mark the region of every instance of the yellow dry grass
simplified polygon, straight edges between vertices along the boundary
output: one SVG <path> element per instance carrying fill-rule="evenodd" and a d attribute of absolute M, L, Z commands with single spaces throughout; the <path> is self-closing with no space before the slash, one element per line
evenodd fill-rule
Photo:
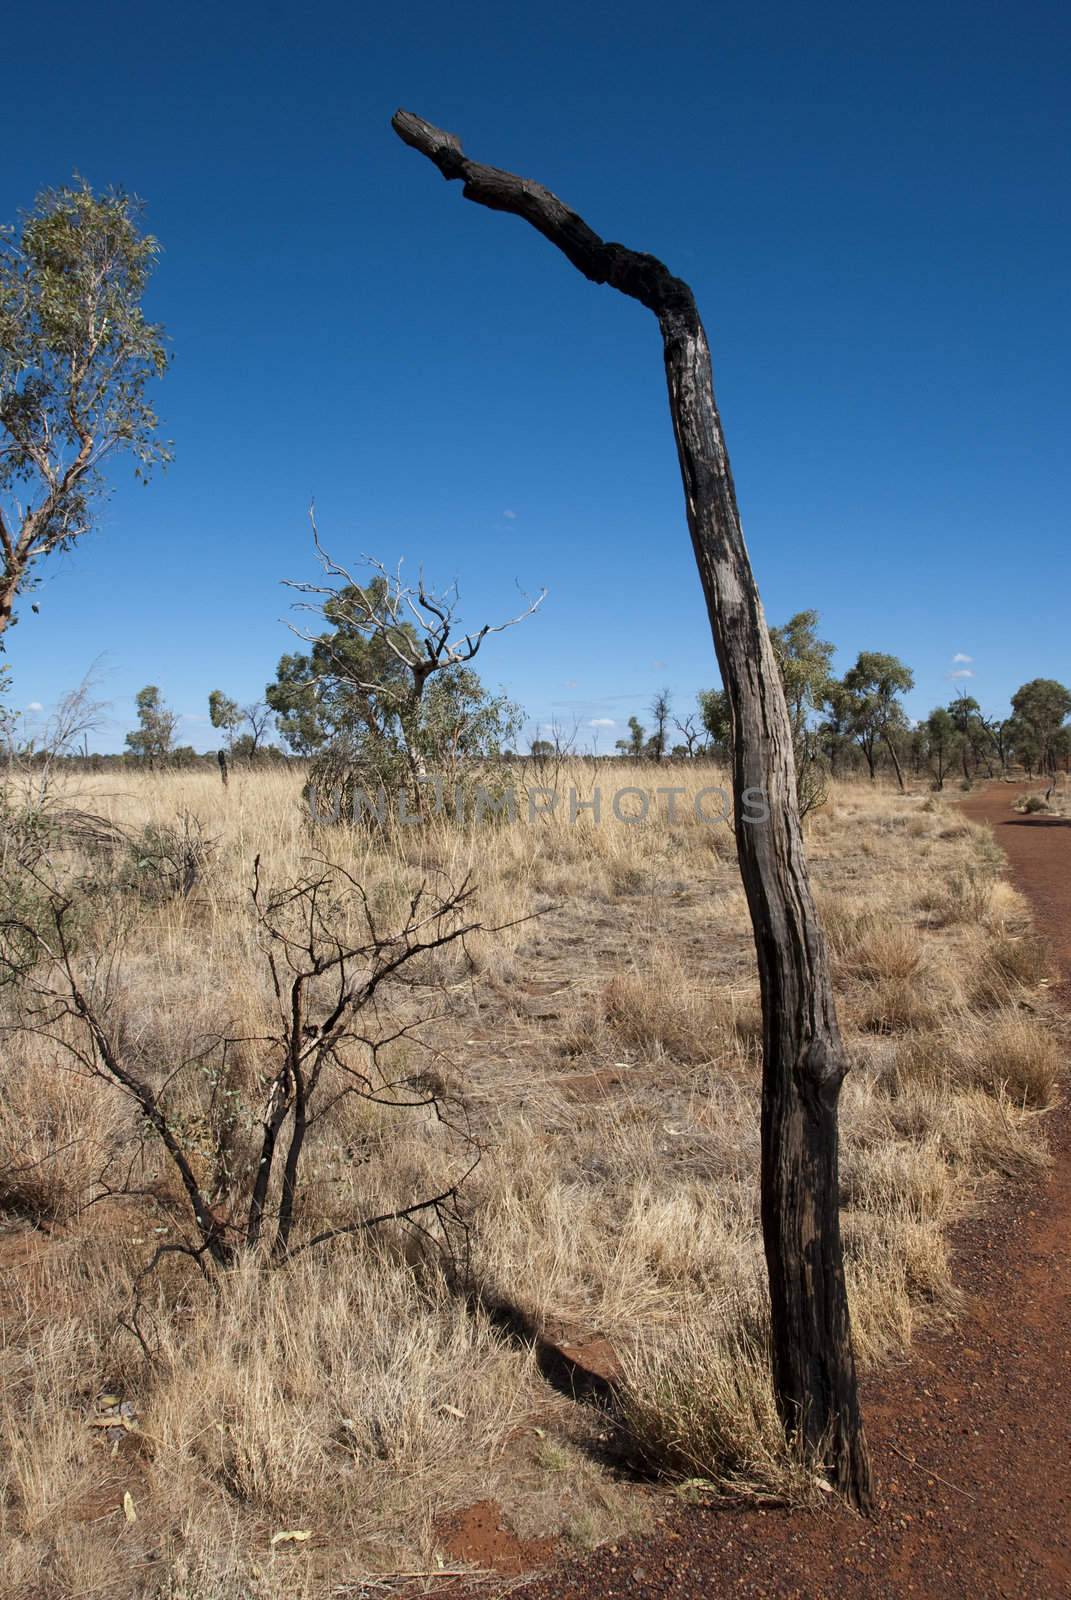
<path fill-rule="evenodd" d="M 252 860 L 275 885 L 294 881 L 318 850 L 343 861 L 388 915 L 428 872 L 477 883 L 481 932 L 435 960 L 436 1014 L 399 1052 L 398 1071 L 436 1067 L 486 1148 L 467 1190 L 475 1300 L 458 1295 L 400 1233 L 340 1242 L 271 1273 L 246 1265 L 212 1288 L 182 1259 L 168 1256 L 144 1292 L 151 1363 L 127 1329 L 135 1278 L 159 1240 L 177 1237 L 182 1218 L 158 1152 L 138 1149 L 132 1107 L 110 1085 L 62 1071 L 45 1040 L 9 1039 L 0 1073 L 0 1250 L 8 1267 L 0 1313 L 0 1593 L 16 1597 L 165 1595 L 177 1600 L 326 1595 L 361 1575 L 435 1567 L 442 1514 L 490 1496 L 521 1535 L 554 1533 L 585 1546 L 643 1519 L 646 1505 L 604 1465 L 606 1418 L 549 1387 L 531 1341 L 508 1335 L 491 1308 L 511 1306 L 516 1326 L 598 1333 L 611 1340 L 626 1370 L 619 1429 L 650 1470 L 762 1496 L 805 1493 L 782 1449 L 766 1376 L 764 1282 L 757 1202 L 760 1025 L 753 952 L 729 829 L 697 822 L 692 801 L 711 774 L 672 769 L 685 792 L 671 821 L 662 798 L 639 825 L 614 819 L 607 798 L 615 786 L 656 787 L 652 769 L 574 763 L 556 781 L 584 801 L 603 788 L 603 811 L 473 827 L 442 820 L 383 839 L 352 830 L 310 830 L 294 769 L 236 772 L 226 792 L 211 775 L 108 775 L 82 781 L 70 802 L 132 829 L 193 813 L 217 846 L 191 895 L 142 901 L 90 935 L 115 956 L 114 1011 L 125 1035 L 160 1077 L 217 1033 L 263 1035 L 273 996 L 250 916 Z M 920 1320 L 955 1309 L 947 1227 L 1000 1179 L 1043 1164 L 1038 1115 L 1056 1096 L 1061 1054 L 1041 1007 L 1045 962 L 989 837 L 942 804 L 859 785 L 838 787 L 807 828 L 852 1067 L 842 1098 L 844 1223 L 857 1346 L 866 1366 L 903 1352 Z M 320 1129 L 308 1152 L 306 1211 L 331 1223 L 404 1201 L 455 1175 L 459 1153 L 429 1114 L 399 1118 L 366 1104 Z M 133 1402 L 139 1431 L 115 1443 L 90 1423 L 103 1391 Z M 194 1138 L 203 1109 L 195 1077 L 181 1102 Z M 130 1194 L 103 1200 L 101 1180 L 123 1169 Z M 298 1530 L 311 1538 L 271 1544 L 273 1533 Z"/>

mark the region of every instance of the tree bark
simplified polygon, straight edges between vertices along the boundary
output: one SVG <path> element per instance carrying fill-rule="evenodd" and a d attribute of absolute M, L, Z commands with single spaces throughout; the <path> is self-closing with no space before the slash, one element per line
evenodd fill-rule
<path fill-rule="evenodd" d="M 905 792 L 905 786 L 901 762 L 892 737 L 886 732 L 885 742 L 890 754 L 901 794 Z"/>
<path fill-rule="evenodd" d="M 18 580 L 18 574 L 6 572 L 0 580 L 0 639 L 11 624 L 13 619 L 14 603 Z"/>
<path fill-rule="evenodd" d="M 647 307 L 658 318 L 689 527 L 718 659 L 731 710 L 736 832 L 740 869 L 752 919 L 761 986 L 764 1041 L 762 1112 L 762 1227 L 770 1283 L 773 1381 L 780 1414 L 793 1446 L 860 1508 L 870 1505 L 869 1465 L 859 1406 L 840 1237 L 837 1102 L 847 1065 L 835 1012 L 827 953 L 809 883 L 798 813 L 790 720 L 743 534 L 714 392 L 708 342 L 691 289 L 655 258 L 602 240 L 581 218 L 541 185 L 467 159 L 457 138 L 401 110 L 392 123 L 402 140 L 432 161 L 446 180 L 461 180 L 465 199 L 522 217 L 547 238 L 592 282 L 608 284 Z M 745 814 L 744 798 L 763 793 L 769 819 L 758 825 Z"/>

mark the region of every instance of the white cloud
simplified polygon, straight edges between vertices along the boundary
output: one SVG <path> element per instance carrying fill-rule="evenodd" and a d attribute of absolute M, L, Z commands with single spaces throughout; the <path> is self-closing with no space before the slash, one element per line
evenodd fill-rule
<path fill-rule="evenodd" d="M 976 674 L 969 668 L 962 668 L 952 671 L 948 676 L 952 679 L 972 679 Z"/>
<path fill-rule="evenodd" d="M 25 707 L 28 712 L 40 712 L 44 709 L 42 703 L 37 701 L 32 701 Z"/>
<path fill-rule="evenodd" d="M 612 728 L 616 726 L 615 720 L 608 718 L 597 718 L 591 720 L 589 725 L 593 728 Z"/>
<path fill-rule="evenodd" d="M 960 663 L 967 664 L 973 662 L 973 657 L 968 654 L 961 652 L 957 652 L 952 657 L 953 663 L 960 664 Z"/>
<path fill-rule="evenodd" d="M 513 510 L 508 508 L 503 511 L 504 517 L 510 520 L 515 520 L 518 514 Z"/>

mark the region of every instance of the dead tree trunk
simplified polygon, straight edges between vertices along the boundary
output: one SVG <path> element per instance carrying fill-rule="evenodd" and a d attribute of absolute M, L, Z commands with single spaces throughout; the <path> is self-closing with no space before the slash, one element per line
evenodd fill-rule
<path fill-rule="evenodd" d="M 554 195 L 538 184 L 467 159 L 457 138 L 401 110 L 392 121 L 400 138 L 432 161 L 446 180 L 461 180 L 465 199 L 528 220 L 592 282 L 608 284 L 652 310 L 659 323 L 689 526 L 731 714 L 737 844 L 758 957 L 764 1026 L 762 1133 L 762 1221 L 771 1297 L 773 1382 L 784 1425 L 795 1446 L 855 1504 L 865 1508 L 870 1500 L 869 1464 L 858 1401 L 839 1224 L 837 1101 L 847 1064 L 837 1024 L 826 950 L 809 883 L 797 808 L 791 725 L 742 530 L 714 392 L 708 343 L 692 292 L 656 259 L 604 241 Z M 744 798 L 764 795 L 769 819 L 758 826 L 745 815 Z"/>

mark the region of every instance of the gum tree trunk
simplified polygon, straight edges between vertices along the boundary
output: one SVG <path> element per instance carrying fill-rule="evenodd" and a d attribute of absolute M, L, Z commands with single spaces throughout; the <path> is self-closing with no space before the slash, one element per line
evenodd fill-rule
<path fill-rule="evenodd" d="M 462 181 L 464 198 L 528 220 L 592 282 L 608 284 L 652 310 L 659 323 L 688 521 L 721 673 L 731 706 L 736 833 L 741 874 L 751 914 L 761 984 L 764 1036 L 762 1115 L 762 1223 L 771 1297 L 773 1382 L 783 1424 L 795 1447 L 853 1503 L 865 1509 L 870 1501 L 869 1463 L 859 1408 L 839 1226 L 837 1101 L 847 1066 L 836 1017 L 825 945 L 809 883 L 798 814 L 790 719 L 745 543 L 714 393 L 709 346 L 691 289 L 656 259 L 601 240 L 581 218 L 541 185 L 467 159 L 457 138 L 400 109 L 391 122 L 400 139 L 432 161 L 445 179 Z M 754 813 L 757 793 L 765 796 L 769 819 L 758 825 L 744 812 L 749 790 Z"/>

